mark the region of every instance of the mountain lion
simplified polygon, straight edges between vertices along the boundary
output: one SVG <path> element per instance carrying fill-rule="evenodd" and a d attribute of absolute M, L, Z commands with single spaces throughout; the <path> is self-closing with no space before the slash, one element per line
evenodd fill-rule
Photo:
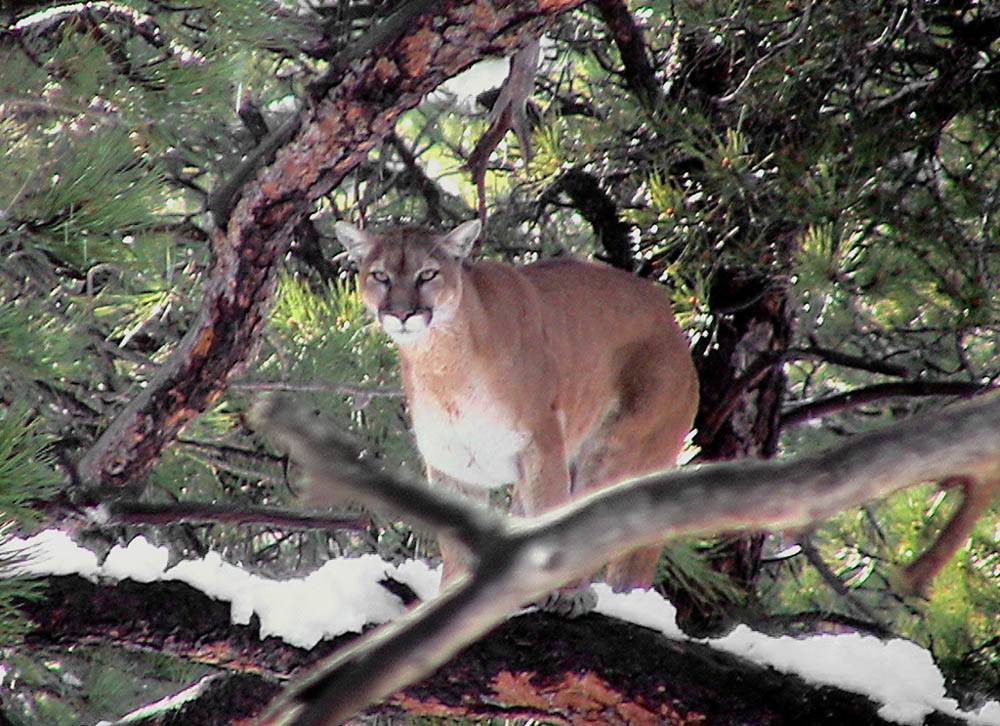
<path fill-rule="evenodd" d="M 579 494 L 673 466 L 692 423 L 698 400 L 698 382 L 686 340 L 676 322 L 665 292 L 649 282 L 604 265 L 568 259 L 553 259 L 519 267 L 492 261 L 465 261 L 480 232 L 480 222 L 470 221 L 443 235 L 408 226 L 370 234 L 341 221 L 336 226 L 337 236 L 359 268 L 359 287 L 363 300 L 398 347 L 405 390 L 417 443 L 433 483 L 483 500 L 489 489 L 515 482 L 513 511 L 529 517 L 558 506 Z M 615 589 L 651 586 L 659 548 L 646 546 L 608 565 L 605 578 Z M 446 579 L 461 567 L 459 554 L 449 542 L 442 542 Z"/>

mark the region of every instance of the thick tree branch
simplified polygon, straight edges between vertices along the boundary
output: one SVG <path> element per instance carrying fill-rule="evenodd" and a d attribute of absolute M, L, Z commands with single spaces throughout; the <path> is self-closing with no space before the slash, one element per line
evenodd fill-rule
<path fill-rule="evenodd" d="M 265 723 L 332 726 L 443 664 L 463 646 L 484 634 L 518 606 L 560 585 L 590 574 L 606 561 L 634 547 L 671 537 L 747 529 L 798 526 L 832 515 L 838 511 L 923 481 L 955 478 L 992 484 L 1000 465 L 1000 396 L 992 395 L 942 413 L 909 420 L 860 436 L 828 452 L 788 461 L 763 461 L 719 464 L 644 477 L 605 490 L 532 521 L 502 520 L 379 471 L 358 460 L 341 437 L 277 400 L 259 406 L 254 415 L 289 448 L 317 486 L 341 487 L 450 532 L 457 531 L 478 559 L 472 574 L 411 614 L 321 666 L 280 700 Z"/>
<path fill-rule="evenodd" d="M 621 220 L 616 205 L 610 196 L 601 186 L 597 177 L 575 166 L 563 173 L 543 194 L 541 200 L 552 202 L 559 194 L 564 193 L 570 198 L 572 206 L 583 216 L 592 227 L 599 243 L 605 250 L 604 258 L 610 265 L 632 272 L 635 266 L 629 235 L 629 226 Z"/>
<path fill-rule="evenodd" d="M 143 583 L 127 580 L 112 584 L 91 582 L 79 576 L 47 577 L 44 597 L 19 601 L 16 606 L 34 622 L 35 628 L 25 636 L 24 647 L 34 647 L 86 643 L 112 644 L 169 653 L 191 661 L 239 671 L 272 675 L 286 675 L 295 669 L 335 650 L 339 641 L 322 641 L 311 651 L 292 646 L 275 637 L 259 638 L 260 624 L 255 614 L 247 625 L 233 625 L 230 603 L 214 599 L 185 583 L 174 581 Z"/>
<path fill-rule="evenodd" d="M 368 49 L 326 78 L 314 88 L 314 101 L 277 133 L 282 140 L 270 163 L 218 202 L 218 211 L 228 211 L 231 199 L 240 198 L 229 214 L 221 214 L 227 223 L 212 234 L 214 258 L 200 313 L 169 359 L 120 414 L 79 462 L 79 479 L 90 487 L 104 489 L 101 498 L 140 494 L 148 469 L 182 426 L 221 397 L 230 375 L 246 364 L 256 350 L 273 295 L 276 270 L 295 228 L 317 199 L 329 192 L 366 156 L 369 149 L 393 130 L 396 119 L 442 82 L 488 54 L 507 54 L 537 37 L 553 16 L 579 4 L 581 0 L 513 1 L 501 7 L 474 0 L 431 3 L 428 10 L 407 19 L 402 34 L 388 33 L 394 42 Z"/>

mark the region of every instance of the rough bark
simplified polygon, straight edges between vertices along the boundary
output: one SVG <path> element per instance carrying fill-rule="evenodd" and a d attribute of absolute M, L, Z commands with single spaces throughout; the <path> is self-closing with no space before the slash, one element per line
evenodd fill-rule
<path fill-rule="evenodd" d="M 394 22 L 385 45 L 374 45 L 333 63 L 332 72 L 312 86 L 314 96 L 297 119 L 276 133 L 280 141 L 260 155 L 264 167 L 250 174 L 220 202 L 225 224 L 212 234 L 213 262 L 200 312 L 177 349 L 144 389 L 130 402 L 82 459 L 77 470 L 84 485 L 101 491 L 99 497 L 134 496 L 142 491 L 145 475 L 162 450 L 186 423 L 219 399 L 229 376 L 251 360 L 263 330 L 274 290 L 276 270 L 295 229 L 309 211 L 313 201 L 330 191 L 380 140 L 393 131 L 396 119 L 437 85 L 488 54 L 508 54 L 538 36 L 553 16 L 579 4 L 581 0 L 518 0 L 502 5 L 476 0 L 422 4 L 417 0 L 404 7 L 419 11 Z M 231 198 L 239 200 L 228 214 Z"/>
<path fill-rule="evenodd" d="M 594 0 L 594 4 L 597 8 L 619 52 L 623 64 L 622 75 L 627 86 L 646 110 L 652 114 L 659 113 L 665 100 L 663 89 L 656 75 L 642 29 L 636 21 L 628 5 L 622 0 Z"/>
<path fill-rule="evenodd" d="M 792 341 L 792 322 L 785 289 L 764 276 L 741 269 L 719 270 L 709 304 L 716 316 L 716 335 L 695 350 L 700 382 L 700 409 L 695 422 L 695 442 L 701 449 L 700 458 L 705 461 L 725 461 L 749 458 L 771 458 L 777 451 L 782 398 L 786 387 L 783 367 L 779 365 L 762 366 L 738 397 L 729 395 L 747 375 L 757 361 L 776 355 L 788 348 Z M 752 599 L 759 573 L 764 535 L 755 534 L 729 537 L 717 546 L 711 566 L 727 575 L 735 586 Z M 690 596 L 689 592 L 668 582 L 664 586 L 678 609 L 678 620 L 687 633 L 707 635 L 725 630 L 746 603 L 708 602 Z"/>
<path fill-rule="evenodd" d="M 56 646 L 95 643 L 137 647 L 173 654 L 191 661 L 243 672 L 251 672 L 272 676 L 285 675 L 335 649 L 337 641 L 324 641 L 310 652 L 287 644 L 275 637 L 259 639 L 259 619 L 255 614 L 247 625 L 232 625 L 230 604 L 212 598 L 182 582 L 161 582 L 143 583 L 127 580 L 112 584 L 91 582 L 79 576 L 48 577 L 44 599 L 21 601 L 18 606 L 37 626 L 25 638 L 25 647 Z"/>

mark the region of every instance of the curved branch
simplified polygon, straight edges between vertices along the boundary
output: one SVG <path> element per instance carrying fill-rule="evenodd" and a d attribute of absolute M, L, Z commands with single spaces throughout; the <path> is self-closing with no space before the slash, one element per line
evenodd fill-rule
<path fill-rule="evenodd" d="M 50 7 L 21 19 L 1 35 L 12 37 L 28 35 L 40 38 L 45 37 L 58 37 L 63 25 L 73 23 L 81 18 L 93 22 L 97 21 L 116 24 L 128 28 L 152 46 L 162 49 L 186 61 L 204 61 L 203 55 L 195 50 L 167 37 L 152 16 L 141 13 L 125 5 L 112 2 L 89 2 L 64 5 L 59 7 Z"/>
<path fill-rule="evenodd" d="M 554 201 L 558 194 L 564 193 L 570 198 L 573 208 L 581 214 L 593 228 L 596 238 L 605 250 L 604 259 L 613 266 L 629 271 L 634 270 L 634 263 L 629 236 L 629 226 L 620 219 L 617 207 L 611 197 L 601 186 L 596 176 L 579 168 L 575 167 L 564 172 L 542 195 L 542 201 Z"/>
<path fill-rule="evenodd" d="M 910 374 L 905 366 L 869 359 L 814 345 L 808 348 L 791 348 L 781 351 L 768 351 L 761 355 L 748 366 L 743 373 L 728 389 L 725 395 L 710 415 L 706 417 L 704 427 L 710 436 L 714 434 L 739 403 L 744 395 L 755 387 L 773 366 L 791 361 L 809 358 L 818 358 L 830 364 L 886 375 L 904 377 Z M 783 419 L 781 425 L 798 423 L 798 421 L 787 421 Z M 985 387 L 980 387 L 971 393 L 980 392 Z"/>
<path fill-rule="evenodd" d="M 989 390 L 991 386 L 975 383 L 956 381 L 905 381 L 876 384 L 816 400 L 797 406 L 785 412 L 780 420 L 782 428 L 887 398 L 898 397 L 952 396 L 971 397 Z"/>

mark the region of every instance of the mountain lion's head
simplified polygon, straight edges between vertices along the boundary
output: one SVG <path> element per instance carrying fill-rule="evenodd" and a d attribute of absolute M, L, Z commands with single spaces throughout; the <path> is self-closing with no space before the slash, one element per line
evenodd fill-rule
<path fill-rule="evenodd" d="M 454 315 L 460 303 L 462 290 L 461 261 L 469 254 L 480 232 L 480 221 L 474 220 L 462 224 L 447 234 L 438 234 L 414 227 L 402 227 L 375 234 L 367 233 L 346 222 L 339 222 L 334 226 L 337 237 L 359 269 L 359 287 L 363 301 L 377 317 L 383 329 L 397 344 L 411 344 L 422 340 L 428 331 L 446 324 Z"/>

